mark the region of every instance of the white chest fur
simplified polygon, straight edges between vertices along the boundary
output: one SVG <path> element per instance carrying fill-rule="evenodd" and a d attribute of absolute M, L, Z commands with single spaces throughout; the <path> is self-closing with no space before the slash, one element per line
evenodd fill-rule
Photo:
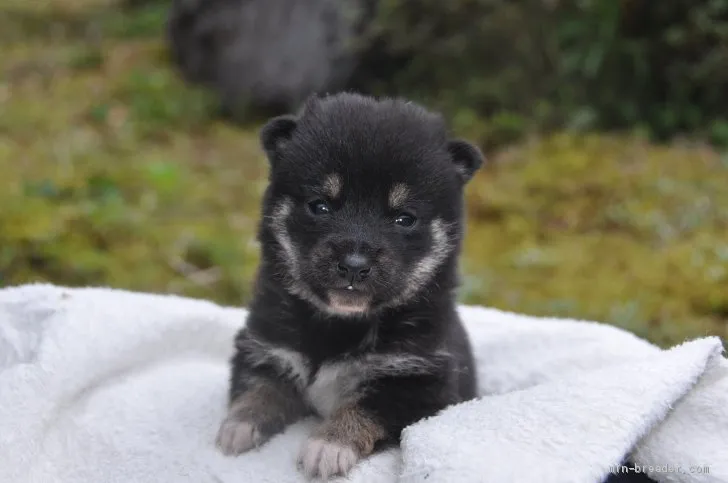
<path fill-rule="evenodd" d="M 268 358 L 273 358 L 283 374 L 289 377 L 294 381 L 307 403 L 321 416 L 328 416 L 343 404 L 355 400 L 360 393 L 362 384 L 369 379 L 381 376 L 390 376 L 427 373 L 431 368 L 432 362 L 422 357 L 409 354 L 369 354 L 356 358 L 324 364 L 312 375 L 310 361 L 302 354 L 296 351 L 277 347 L 264 352 Z"/>
<path fill-rule="evenodd" d="M 354 398 L 360 385 L 364 379 L 364 370 L 358 362 L 337 362 L 322 365 L 316 373 L 308 387 L 304 391 L 304 396 L 312 408 L 322 416 L 328 416 L 344 403 Z"/>
<path fill-rule="evenodd" d="M 359 360 L 343 361 L 324 364 L 312 375 L 309 360 L 299 352 L 280 348 L 270 349 L 268 354 L 274 358 L 282 373 L 289 377 L 295 382 L 308 404 L 318 413 L 322 416 L 328 416 L 343 403 L 352 399 L 364 378 L 365 368 Z"/>

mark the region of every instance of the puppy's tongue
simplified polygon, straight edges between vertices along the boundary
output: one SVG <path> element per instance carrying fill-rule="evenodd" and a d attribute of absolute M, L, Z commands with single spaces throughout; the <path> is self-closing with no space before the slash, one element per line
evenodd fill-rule
<path fill-rule="evenodd" d="M 366 310 L 370 301 L 370 297 L 363 292 L 351 286 L 341 289 L 334 289 L 329 291 L 329 303 L 333 309 L 339 312 L 349 313 L 358 312 L 362 312 Z"/>

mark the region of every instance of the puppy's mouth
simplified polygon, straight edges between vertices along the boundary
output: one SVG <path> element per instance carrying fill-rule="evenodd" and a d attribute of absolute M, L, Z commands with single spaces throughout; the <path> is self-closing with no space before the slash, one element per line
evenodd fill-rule
<path fill-rule="evenodd" d="M 367 311 L 371 303 L 371 295 L 363 291 L 352 286 L 348 286 L 344 288 L 334 288 L 327 291 L 329 305 L 332 311 L 344 315 L 351 315 L 363 313 Z"/>

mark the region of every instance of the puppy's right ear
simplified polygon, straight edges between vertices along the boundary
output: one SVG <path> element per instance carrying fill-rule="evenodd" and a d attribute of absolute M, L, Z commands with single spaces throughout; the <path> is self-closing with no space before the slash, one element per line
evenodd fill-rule
<path fill-rule="evenodd" d="M 291 115 L 283 115 L 271 119 L 265 124 L 260 133 L 260 139 L 262 146 L 268 157 L 271 163 L 277 162 L 280 156 L 280 151 L 284 144 L 290 140 L 297 126 L 297 120 L 295 116 Z"/>
<path fill-rule="evenodd" d="M 484 157 L 481 151 L 474 145 L 469 142 L 460 139 L 450 140 L 447 144 L 447 149 L 452 158 L 452 160 L 461 179 L 466 184 L 484 163 Z"/>

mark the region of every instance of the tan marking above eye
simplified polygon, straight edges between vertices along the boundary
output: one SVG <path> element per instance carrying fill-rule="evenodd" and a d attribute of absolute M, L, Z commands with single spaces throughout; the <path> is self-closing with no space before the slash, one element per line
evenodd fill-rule
<path fill-rule="evenodd" d="M 326 177 L 322 185 L 323 191 L 331 198 L 337 198 L 341 192 L 343 183 L 340 176 L 336 173 L 332 173 Z"/>
<path fill-rule="evenodd" d="M 409 190 L 407 186 L 403 183 L 399 183 L 394 185 L 390 191 L 388 200 L 391 208 L 397 208 L 401 206 L 406 202 L 409 195 Z"/>

